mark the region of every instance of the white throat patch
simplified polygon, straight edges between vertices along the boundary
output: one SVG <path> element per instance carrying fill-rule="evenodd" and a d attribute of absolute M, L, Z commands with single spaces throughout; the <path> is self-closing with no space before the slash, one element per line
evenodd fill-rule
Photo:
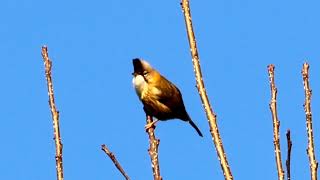
<path fill-rule="evenodd" d="M 133 76 L 132 82 L 136 92 L 139 98 L 141 99 L 141 96 L 143 91 L 146 87 L 147 84 L 144 79 L 142 75 L 138 75 L 134 77 Z"/>

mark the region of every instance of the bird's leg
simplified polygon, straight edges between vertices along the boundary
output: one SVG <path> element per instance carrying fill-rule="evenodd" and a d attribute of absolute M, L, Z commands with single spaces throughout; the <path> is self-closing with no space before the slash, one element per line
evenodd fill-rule
<path fill-rule="evenodd" d="M 150 123 L 149 122 L 146 126 L 145 124 L 145 130 L 147 131 L 149 128 L 154 127 L 155 127 L 155 125 L 159 120 L 158 119 L 154 121 Z"/>

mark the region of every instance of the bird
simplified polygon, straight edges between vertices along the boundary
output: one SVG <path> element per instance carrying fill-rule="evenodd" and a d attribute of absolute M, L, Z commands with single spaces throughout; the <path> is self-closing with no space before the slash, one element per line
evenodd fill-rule
<path fill-rule="evenodd" d="M 182 97 L 180 90 L 171 82 L 164 77 L 145 60 L 139 58 L 135 58 L 132 60 L 134 69 L 132 82 L 138 97 L 143 104 L 143 108 L 146 114 L 150 116 L 155 117 L 157 120 L 150 123 L 146 125 L 146 129 L 147 129 L 155 125 L 159 120 L 164 121 L 172 119 L 179 119 L 187 122 L 195 129 L 199 136 L 203 137 L 203 136 L 200 130 L 192 120 L 186 110 Z"/>

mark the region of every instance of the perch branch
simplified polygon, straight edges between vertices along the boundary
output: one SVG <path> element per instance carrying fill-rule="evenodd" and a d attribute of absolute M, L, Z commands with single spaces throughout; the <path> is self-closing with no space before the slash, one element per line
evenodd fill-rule
<path fill-rule="evenodd" d="M 56 107 L 55 104 L 54 93 L 53 88 L 53 84 L 52 80 L 51 75 L 52 62 L 50 60 L 48 56 L 48 51 L 46 46 L 42 46 L 42 56 L 44 61 L 45 69 L 45 74 L 47 82 L 48 93 L 49 99 L 49 104 L 52 116 L 53 122 L 54 134 L 54 138 L 56 150 L 56 154 L 55 158 L 56 162 L 57 180 L 63 180 L 63 170 L 62 151 L 62 145 L 60 133 L 59 122 L 59 112 Z"/>
<path fill-rule="evenodd" d="M 287 140 L 287 158 L 286 162 L 287 174 L 287 180 L 290 180 L 291 178 L 290 164 L 291 162 L 291 155 L 292 143 L 290 134 L 290 130 L 288 129 L 286 134 Z"/>
<path fill-rule="evenodd" d="M 308 139 L 308 145 L 307 152 L 309 159 L 311 175 L 311 180 L 317 180 L 317 174 L 318 162 L 316 161 L 314 144 L 314 140 L 312 122 L 311 103 L 311 98 L 312 92 L 310 88 L 309 79 L 309 64 L 304 62 L 302 70 L 303 81 L 305 93 L 305 100 L 304 107 L 306 118 L 307 131 Z"/>
<path fill-rule="evenodd" d="M 187 32 L 191 53 L 196 79 L 197 88 L 207 117 L 210 128 L 210 134 L 211 132 L 213 142 L 214 142 L 218 157 L 220 161 L 221 168 L 222 168 L 225 179 L 232 180 L 233 178 L 227 159 L 224 149 L 221 137 L 220 136 L 217 123 L 217 117 L 213 110 L 211 106 L 206 92 L 204 83 L 202 78 L 202 74 L 200 64 L 199 56 L 198 52 L 194 33 L 193 29 L 190 9 L 189 4 L 189 0 L 181 0 L 181 6 L 183 11 Z"/>
<path fill-rule="evenodd" d="M 154 180 L 162 180 L 162 178 L 160 174 L 160 170 L 158 156 L 158 148 L 160 140 L 155 137 L 155 132 L 154 134 L 155 126 L 151 126 L 151 127 L 147 129 L 147 131 L 149 138 L 149 143 L 150 145 L 148 150 L 151 160 L 152 165 L 153 173 Z M 152 117 L 147 115 L 146 118 L 146 123 L 147 125 L 153 122 L 153 121 Z"/>
<path fill-rule="evenodd" d="M 123 169 L 113 153 L 109 150 L 105 144 L 103 144 L 102 146 L 101 144 L 101 149 L 107 154 L 112 161 L 116 167 L 125 178 L 126 180 L 130 180 L 129 176 L 125 173 L 124 169 Z"/>
<path fill-rule="evenodd" d="M 280 134 L 279 132 L 280 122 L 278 118 L 277 111 L 277 89 L 275 85 L 274 76 L 274 69 L 275 69 L 274 65 L 269 65 L 268 68 L 269 79 L 270 83 L 271 93 L 271 98 L 269 106 L 271 111 L 273 123 L 274 140 L 275 156 L 278 173 L 278 179 L 280 180 L 284 180 L 284 171 L 282 165 L 281 157 L 280 142 Z"/>

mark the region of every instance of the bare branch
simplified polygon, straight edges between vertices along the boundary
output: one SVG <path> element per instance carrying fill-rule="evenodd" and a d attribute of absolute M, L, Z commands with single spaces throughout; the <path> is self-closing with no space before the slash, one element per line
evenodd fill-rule
<path fill-rule="evenodd" d="M 220 136 L 217 123 L 217 119 L 216 115 L 212 109 L 206 92 L 204 83 L 202 77 L 199 56 L 198 52 L 194 33 L 193 29 L 190 9 L 189 4 L 189 0 L 182 0 L 181 5 L 183 12 L 186 26 L 189 43 L 191 51 L 192 60 L 194 68 L 196 79 L 197 88 L 205 111 L 207 116 L 208 121 L 210 128 L 210 134 L 211 132 L 213 142 L 214 142 L 218 157 L 220 161 L 220 164 L 222 168 L 225 179 L 232 180 L 233 178 L 227 159 L 224 149 L 221 137 Z"/>
<path fill-rule="evenodd" d="M 63 180 L 63 171 L 62 152 L 62 145 L 60 133 L 59 122 L 59 113 L 57 109 L 56 110 L 54 95 L 52 78 L 51 77 L 51 71 L 52 63 L 49 58 L 48 55 L 47 47 L 43 45 L 42 50 L 42 55 L 44 62 L 45 68 L 45 72 L 47 83 L 48 92 L 49 100 L 49 104 L 52 116 L 53 122 L 54 134 L 54 138 L 56 149 L 56 157 L 55 155 L 56 162 L 57 180 Z"/>
<path fill-rule="evenodd" d="M 312 124 L 311 102 L 311 98 L 312 92 L 310 88 L 309 79 L 309 64 L 304 62 L 302 70 L 303 81 L 305 93 L 305 101 L 304 106 L 306 118 L 307 131 L 308 139 L 308 144 L 307 153 L 309 157 L 310 168 L 311 174 L 311 179 L 313 180 L 317 180 L 317 174 L 318 162 L 316 161 L 314 145 L 313 129 Z"/>
<path fill-rule="evenodd" d="M 292 143 L 290 133 L 290 129 L 288 129 L 286 135 L 287 139 L 287 143 L 288 147 L 287 154 L 286 166 L 287 170 L 287 180 L 290 180 L 291 178 L 290 166 L 291 160 L 291 155 Z"/>
<path fill-rule="evenodd" d="M 275 154 L 276 162 L 278 173 L 278 179 L 280 180 L 284 180 L 284 171 L 282 165 L 281 157 L 280 142 L 280 132 L 279 134 L 280 121 L 278 120 L 277 109 L 277 102 L 276 104 L 277 98 L 277 89 L 275 85 L 274 76 L 274 65 L 269 65 L 268 68 L 269 77 L 271 92 L 271 98 L 269 106 L 272 114 L 273 126 L 274 138 L 274 142 Z"/>
<path fill-rule="evenodd" d="M 151 160 L 153 172 L 154 180 L 162 180 L 162 178 L 160 174 L 160 169 L 158 157 L 158 148 L 160 141 L 160 140 L 155 137 L 155 132 L 154 134 L 155 126 L 152 126 L 148 128 L 147 131 L 149 138 L 149 143 L 150 145 L 148 150 Z M 152 117 L 147 115 L 146 119 L 146 123 L 147 125 L 152 123 L 153 121 Z"/>
<path fill-rule="evenodd" d="M 101 148 L 110 158 L 116 167 L 125 178 L 126 180 L 130 180 L 129 176 L 125 173 L 124 169 L 123 169 L 113 153 L 109 150 L 105 144 L 103 144 L 102 143 Z"/>

